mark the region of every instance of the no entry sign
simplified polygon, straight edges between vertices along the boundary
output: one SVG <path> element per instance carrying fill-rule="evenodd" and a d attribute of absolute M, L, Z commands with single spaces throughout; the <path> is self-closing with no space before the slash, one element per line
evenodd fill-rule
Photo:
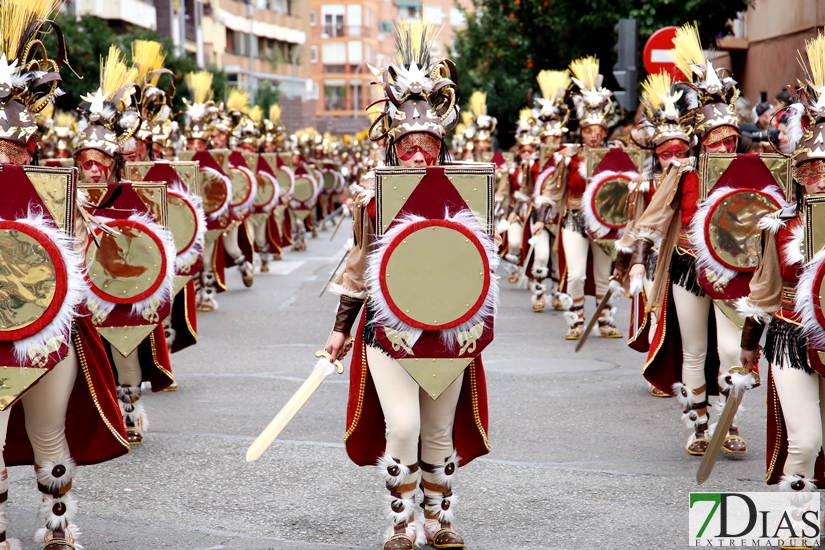
<path fill-rule="evenodd" d="M 673 40 L 676 35 L 678 28 L 674 26 L 661 28 L 651 35 L 645 45 L 643 52 L 643 63 L 646 70 L 649 74 L 653 74 L 658 73 L 664 70 L 670 74 L 675 80 L 683 80 L 686 76 L 676 66 L 670 58 L 668 53 L 673 47 Z"/>

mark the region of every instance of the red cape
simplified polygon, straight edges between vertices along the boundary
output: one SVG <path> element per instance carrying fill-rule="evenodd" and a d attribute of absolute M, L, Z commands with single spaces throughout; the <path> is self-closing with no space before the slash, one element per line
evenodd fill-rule
<path fill-rule="evenodd" d="M 195 291 L 194 280 L 190 280 L 178 293 L 175 297 L 172 308 L 171 323 L 172 328 L 176 331 L 176 336 L 171 349 L 169 351 L 174 353 L 191 346 L 197 343 L 197 308 L 195 302 Z"/>

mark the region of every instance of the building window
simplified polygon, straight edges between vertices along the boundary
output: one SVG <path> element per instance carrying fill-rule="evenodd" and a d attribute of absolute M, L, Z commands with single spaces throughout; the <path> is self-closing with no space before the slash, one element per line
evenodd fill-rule
<path fill-rule="evenodd" d="M 330 14 L 325 14 L 324 19 L 324 33 L 330 37 L 339 37 L 344 36 L 344 15 Z"/>
<path fill-rule="evenodd" d="M 398 0 L 397 4 L 399 9 L 399 19 L 414 19 L 421 18 L 422 14 L 422 2 L 414 2 L 403 0 Z"/>
<path fill-rule="evenodd" d="M 311 63 L 317 63 L 318 61 L 318 47 L 316 46 L 311 46 L 310 52 L 311 59 Z"/>
<path fill-rule="evenodd" d="M 316 26 L 317 21 L 317 18 L 315 10 L 311 10 L 309 14 L 309 18 L 310 26 Z"/>
<path fill-rule="evenodd" d="M 346 85 L 325 85 L 324 99 L 325 101 L 325 109 L 329 111 L 344 110 L 346 98 Z"/>
<path fill-rule="evenodd" d="M 346 73 L 346 65 L 340 64 L 332 65 L 324 64 L 324 73 L 331 74 L 342 74 Z"/>
<path fill-rule="evenodd" d="M 290 0 L 263 0 L 265 3 L 267 8 L 272 11 L 276 13 L 288 15 L 291 14 L 291 4 Z"/>

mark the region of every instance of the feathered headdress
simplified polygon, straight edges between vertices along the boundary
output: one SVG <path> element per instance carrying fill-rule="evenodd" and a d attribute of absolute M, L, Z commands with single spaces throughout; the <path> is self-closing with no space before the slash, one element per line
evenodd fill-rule
<path fill-rule="evenodd" d="M 816 37 L 805 42 L 805 56 L 798 54 L 798 61 L 804 72 L 804 80 L 798 81 L 799 89 L 794 92 L 797 101 L 789 107 L 790 115 L 786 123 L 788 130 L 789 144 L 798 167 L 804 163 L 815 160 L 825 160 L 825 37 L 820 31 Z"/>
<path fill-rule="evenodd" d="M 442 139 L 457 121 L 459 98 L 455 65 L 449 59 L 434 59 L 431 55 L 431 46 L 441 28 L 419 20 L 409 21 L 405 20 L 395 26 L 396 42 L 398 50 L 395 63 L 384 69 L 369 68 L 380 82 L 374 82 L 382 87 L 386 97 L 377 103 L 384 103 L 384 110 L 372 124 L 370 130 L 370 139 L 375 141 L 387 138 L 393 141 L 408 133 L 421 132 L 428 133 Z"/>
<path fill-rule="evenodd" d="M 722 69 L 715 69 L 711 61 L 706 58 L 702 47 L 696 23 L 688 23 L 679 28 L 673 41 L 673 48 L 669 52 L 670 58 L 685 76 L 684 84 L 692 90 L 687 99 L 688 109 L 693 111 L 695 132 L 702 140 L 719 127 L 727 126 L 738 131 L 738 118 L 735 113 L 734 106 L 738 93 L 735 81 Z M 718 133 L 714 134 L 722 137 L 722 133 Z"/>
<path fill-rule="evenodd" d="M 261 134 L 260 127 L 263 112 L 260 106 L 256 105 L 248 110 L 247 114 L 243 116 L 240 122 L 236 127 L 234 132 L 236 137 L 240 143 L 247 143 L 257 147 L 259 143 Z"/>
<path fill-rule="evenodd" d="M 280 141 L 283 141 L 283 138 L 286 133 L 286 129 L 281 120 L 281 107 L 277 104 L 272 104 L 269 109 L 269 117 L 263 121 L 262 141 L 265 143 L 272 143 Z"/>
<path fill-rule="evenodd" d="M 531 108 L 522 108 L 519 113 L 519 118 L 516 130 L 516 142 L 519 147 L 526 146 L 532 146 L 537 147 L 540 143 L 539 134 L 540 128 Z"/>
<path fill-rule="evenodd" d="M 557 71 L 543 70 L 538 74 L 537 79 L 542 96 L 536 100 L 539 106 L 538 119 L 541 124 L 540 135 L 545 136 L 561 136 L 568 131 L 566 127 L 569 117 L 569 111 L 565 102 L 566 94 L 572 86 L 569 70 Z"/>
<path fill-rule="evenodd" d="M 136 82 L 138 90 L 136 101 L 138 109 L 143 121 L 137 137 L 144 140 L 152 138 L 153 127 L 169 118 L 171 111 L 168 102 L 174 95 L 175 90 L 174 79 L 172 79 L 172 85 L 168 93 L 157 87 L 160 77 L 164 74 L 173 74 L 170 70 L 163 68 L 165 57 L 162 45 L 156 41 L 137 40 L 132 43 L 132 66 L 137 71 Z"/>
<path fill-rule="evenodd" d="M 472 116 L 472 139 L 476 142 L 490 142 L 497 123 L 497 118 L 488 115 L 486 102 L 487 98 L 487 94 L 480 91 L 474 91 L 471 95 L 468 103 L 470 112 Z"/>
<path fill-rule="evenodd" d="M 594 56 L 589 56 L 572 61 L 569 67 L 573 75 L 572 80 L 580 90 L 572 96 L 576 107 L 579 123 L 582 128 L 597 125 L 607 129 L 608 121 L 614 113 L 614 105 L 611 99 L 611 92 L 602 86 L 603 77 L 599 72 L 599 60 Z"/>
<path fill-rule="evenodd" d="M 223 132 L 229 134 L 236 133 L 239 126 L 243 121 L 250 108 L 250 97 L 247 92 L 237 88 L 231 88 L 229 92 L 226 102 L 218 105 L 219 113 L 218 117 L 214 122 L 212 127 L 213 131 Z"/>
<path fill-rule="evenodd" d="M 690 144 L 689 130 L 682 125 L 680 113 L 676 103 L 682 98 L 682 91 L 677 91 L 669 73 L 663 71 L 654 74 L 650 74 L 642 84 L 641 102 L 645 110 L 645 114 L 655 127 L 650 144 L 654 149 L 670 140 L 676 139 Z"/>
<path fill-rule="evenodd" d="M 119 152 L 119 148 L 136 133 L 140 125 L 140 118 L 133 103 L 133 96 L 136 92 L 136 84 L 137 70 L 127 66 L 123 53 L 117 46 L 111 45 L 106 58 L 101 60 L 100 85 L 98 90 L 80 97 L 84 102 L 79 109 L 88 124 L 79 135 L 74 155 L 88 149 L 94 149 L 113 157 Z"/>
<path fill-rule="evenodd" d="M 185 131 L 187 139 L 193 139 L 208 140 L 210 136 L 209 126 L 218 114 L 218 109 L 212 98 L 213 92 L 212 87 L 214 75 L 207 71 L 190 73 L 185 76 L 185 82 L 191 94 L 191 102 L 184 97 L 184 102 L 187 107 L 187 112 L 188 123 Z"/>
<path fill-rule="evenodd" d="M 48 19 L 51 14 L 57 12 L 61 4 L 60 0 L 4 0 L 0 5 L 0 139 L 11 142 L 33 151 L 35 144 L 32 138 L 38 130 L 34 116 L 48 106 L 55 96 L 60 94 L 59 86 L 61 82 L 59 71 L 63 64 L 66 49 L 62 33 L 56 24 Z M 50 29 L 58 41 L 59 58 L 49 59 L 47 50 L 41 40 Z"/>

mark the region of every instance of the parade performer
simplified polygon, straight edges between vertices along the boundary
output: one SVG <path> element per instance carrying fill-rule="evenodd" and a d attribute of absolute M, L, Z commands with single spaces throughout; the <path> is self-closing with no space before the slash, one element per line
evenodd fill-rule
<path fill-rule="evenodd" d="M 582 207 L 582 199 L 588 184 L 586 165 L 590 148 L 604 147 L 609 119 L 613 116 L 614 107 L 610 91 L 602 87 L 598 59 L 591 56 L 573 61 L 570 66 L 574 82 L 579 89 L 573 96 L 581 133 L 582 145 L 578 147 L 568 147 L 562 153 L 564 159 L 558 161 L 552 180 L 544 185 L 543 196 L 561 216 L 562 233 L 559 262 L 564 281 L 563 290 L 572 300 L 572 307 L 564 314 L 569 328 L 564 338 L 578 341 L 584 330 L 584 306 L 588 265 L 592 265 L 593 280 L 596 299 L 600 302 L 609 289 L 609 278 L 611 274 L 612 259 L 587 233 L 585 216 Z M 613 319 L 615 307 L 607 307 L 601 313 L 598 323 L 600 337 L 621 338 L 622 334 L 615 325 Z"/>
<path fill-rule="evenodd" d="M 738 364 L 738 350 L 730 343 L 738 341 L 740 329 L 718 301 L 739 298 L 750 274 L 714 260 L 713 245 L 702 235 L 711 209 L 719 206 L 718 199 L 745 189 L 749 198 L 756 194 L 775 210 L 785 203 L 780 189 L 759 158 L 749 157 L 733 162 L 723 181 L 699 210 L 701 182 L 694 169 L 694 160 L 688 157 L 692 140 L 679 123 L 680 117 L 675 105 L 683 93 L 672 90 L 658 93 L 665 104 L 654 141 L 659 162 L 665 165 L 662 179 L 650 204 L 636 222 L 632 233 L 636 238 L 630 272 L 631 281 L 644 277 L 646 261 L 651 249 L 657 247 L 659 255 L 648 307 L 659 320 L 644 372 L 645 378 L 660 390 L 673 393 L 684 409 L 683 420 L 693 431 L 686 446 L 688 454 L 703 455 L 709 443 L 708 396 L 728 392 L 727 379 L 731 368 Z M 701 142 L 713 137 L 712 130 L 735 135 L 736 128 L 724 129 L 734 123 L 733 106 L 736 96 L 735 82 L 723 73 L 718 73 L 704 56 L 695 27 L 686 24 L 677 35 L 671 55 L 688 79 L 688 85 L 695 97 L 694 129 Z M 723 449 L 730 454 L 747 453 L 747 445 L 733 424 L 725 438 Z M 730 232 L 729 224 L 719 224 L 716 229 Z M 681 365 L 673 357 L 682 357 Z"/>
<path fill-rule="evenodd" d="M 292 244 L 292 233 L 291 214 L 289 210 L 289 203 L 294 193 L 295 181 L 295 175 L 291 167 L 284 161 L 286 136 L 286 128 L 281 120 L 281 107 L 277 104 L 272 104 L 269 110 L 269 117 L 264 121 L 262 141 L 260 149 L 263 157 L 269 163 L 270 167 L 274 165 L 279 183 L 279 191 L 277 204 L 272 211 L 272 215 L 267 222 L 269 232 L 277 245 L 272 252 L 272 260 L 281 260 L 283 248 Z"/>
<path fill-rule="evenodd" d="M 825 366 L 821 359 L 821 350 L 825 350 L 825 336 L 818 299 L 825 255 L 821 249 L 821 236 L 814 227 L 806 230 L 804 204 L 808 195 L 825 193 L 825 161 L 817 151 L 825 135 L 825 111 L 821 108 L 825 83 L 825 36 L 820 32 L 816 38 L 806 42 L 807 63 L 800 58 L 806 77 L 794 104 L 790 106 L 788 129 L 793 152 L 796 204 L 764 218 L 760 225 L 763 230 L 758 266 L 750 282 L 750 294 L 739 301 L 739 312 L 747 318 L 741 339 L 741 364 L 754 371 L 758 369 L 760 337 L 767 325 L 764 355 L 769 364 L 768 391 L 766 482 L 777 485 L 781 491 L 815 491 L 825 478 L 821 458 L 823 440 L 822 429 Z"/>
<path fill-rule="evenodd" d="M 543 193 L 545 185 L 551 185 L 557 162 L 569 161 L 569 157 L 564 157 L 560 151 L 563 139 L 568 132 L 569 111 L 566 102 L 567 93 L 573 84 L 568 70 L 558 71 L 543 70 L 538 74 L 537 79 L 542 95 L 537 101 L 538 105 L 537 116 L 539 123 L 540 154 L 539 159 L 539 172 L 536 178 L 533 199 L 535 210 L 532 221 L 531 234 L 547 240 L 550 253 L 545 277 L 541 282 L 550 296 L 551 304 L 554 310 L 567 310 L 573 305 L 570 296 L 559 292 L 559 284 L 560 280 L 557 241 L 559 233 L 559 214 L 551 211 L 551 202 Z"/>
<path fill-rule="evenodd" d="M 33 538 L 40 549 L 63 550 L 79 548 L 77 525 L 78 502 L 72 484 L 76 466 L 103 462 L 129 452 L 115 395 L 114 378 L 97 333 L 80 303 L 86 287 L 74 238 L 75 171 L 38 169 L 35 177 L 28 177 L 37 142 L 35 116 L 57 95 L 64 58 L 49 59 L 41 41 L 48 34 L 56 35 L 60 53 L 66 50 L 59 28 L 49 19 L 58 8 L 56 3 L 10 0 L 0 5 L 0 51 L 0 86 L 4 91 L 0 100 L 0 161 L 3 165 L 0 233 L 3 269 L 0 277 L 5 301 L 0 351 L 9 370 L 0 390 L 0 443 L 3 447 L 0 462 L 0 550 L 20 550 L 20 540 L 7 538 L 8 466 L 33 464 L 41 497 L 38 516 L 41 527 Z"/>
<path fill-rule="evenodd" d="M 378 464 L 379 472 L 388 489 L 387 514 L 392 520 L 384 550 L 411 550 L 418 544 L 430 543 L 436 548 L 464 548 L 464 539 L 451 528 L 455 510 L 454 481 L 458 467 L 489 451 L 486 433 L 486 390 L 480 358 L 476 356 L 439 395 L 426 393 L 402 365 L 407 359 L 394 359 L 415 350 L 415 357 L 427 357 L 424 343 L 444 349 L 445 357 L 456 357 L 448 332 L 411 327 L 393 315 L 380 285 L 388 283 L 388 275 L 382 276 L 382 259 L 389 253 L 387 246 L 401 232 L 432 223 L 451 226 L 459 219 L 466 221 L 466 242 L 478 238 L 493 273 L 497 258 L 492 219 L 485 233 L 463 202 L 441 169 L 427 168 L 422 182 L 402 207 L 429 210 L 431 219 L 408 212 L 387 225 L 387 232 L 378 237 L 375 181 L 364 181 L 364 192 L 355 197 L 353 219 L 355 246 L 335 287 L 341 296 L 337 318 L 326 348 L 334 358 L 349 347 L 345 340 L 366 301 L 365 312 L 358 329 L 352 366 L 346 449 L 351 459 L 361 466 Z M 397 29 L 399 50 L 398 63 L 376 73 L 387 95 L 385 112 L 371 126 L 371 139 L 387 139 L 387 166 L 433 167 L 446 161 L 445 132 L 455 124 L 457 92 L 455 66 L 448 60 L 431 57 L 429 48 L 437 33 L 432 25 L 403 21 Z M 487 293 L 476 334 L 482 338 L 472 344 L 481 346 L 492 320 L 495 297 Z M 424 518 L 416 517 L 415 494 L 420 482 L 424 495 Z M 423 296 L 425 303 L 436 299 L 432 296 Z M 398 338 L 391 346 L 389 334 Z"/>
<path fill-rule="evenodd" d="M 468 103 L 470 111 L 472 114 L 472 131 L 468 134 L 471 141 L 467 146 L 467 150 L 472 150 L 472 160 L 483 163 L 485 154 L 493 151 L 492 139 L 497 125 L 497 118 L 487 115 L 486 93 L 478 91 L 474 91 L 470 97 Z"/>
<path fill-rule="evenodd" d="M 81 97 L 84 101 L 80 109 L 88 124 L 79 135 L 74 157 L 81 170 L 81 182 L 99 185 L 83 189 L 87 199 L 83 208 L 103 220 L 115 220 L 127 229 L 102 230 L 102 236 L 95 235 L 100 229 L 90 234 L 86 247 L 94 247 L 95 253 L 87 251 L 87 270 L 97 270 L 109 281 L 121 280 L 132 281 L 136 272 L 145 273 L 149 267 L 114 260 L 108 255 L 127 247 L 131 235 L 145 233 L 158 244 L 145 250 L 154 256 L 130 255 L 130 262 L 156 262 L 160 267 L 156 283 L 134 295 L 125 289 L 122 296 L 114 296 L 101 281 L 89 278 L 90 291 L 86 303 L 99 330 L 112 327 L 138 327 L 141 336 L 124 340 L 120 333 L 104 332 L 104 344 L 115 369 L 118 385 L 118 394 L 130 444 L 141 444 L 148 424 L 144 406 L 141 401 L 141 382 L 151 381 L 153 391 L 161 391 L 174 383 L 171 362 L 161 321 L 169 312 L 175 261 L 175 247 L 171 234 L 159 225 L 157 208 L 166 208 L 166 204 L 150 208 L 139 198 L 129 182 L 119 183 L 123 164 L 119 148 L 136 134 L 141 124 L 141 119 L 132 102 L 138 70 L 126 66 L 121 50 L 111 45 L 108 55 L 102 63 L 100 87 L 94 92 Z M 100 201 L 92 200 L 97 194 Z"/>

